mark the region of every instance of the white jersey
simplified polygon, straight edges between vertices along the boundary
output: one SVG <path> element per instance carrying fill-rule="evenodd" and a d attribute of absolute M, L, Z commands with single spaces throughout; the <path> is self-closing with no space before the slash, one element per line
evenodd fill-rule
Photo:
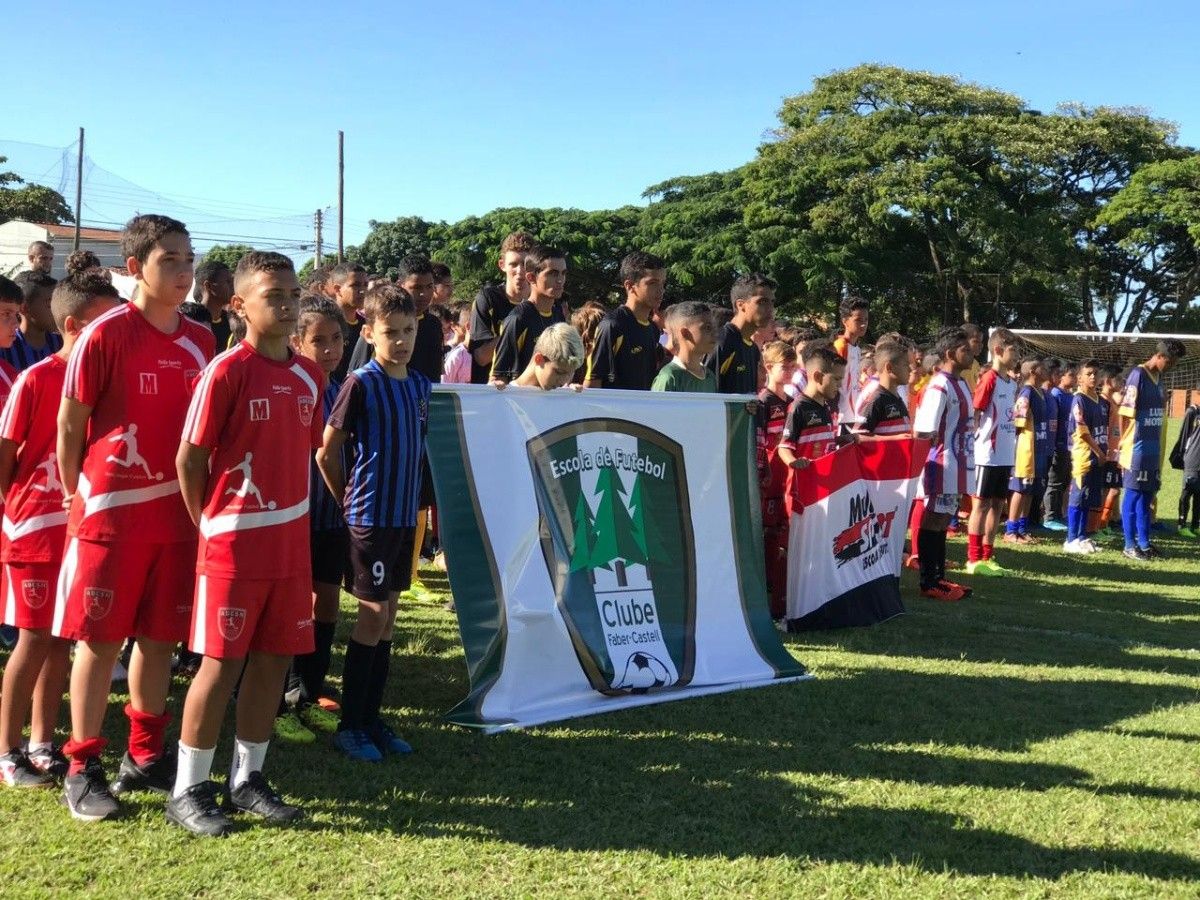
<path fill-rule="evenodd" d="M 856 411 L 861 390 L 861 347 L 851 344 L 840 336 L 834 343 L 834 348 L 846 361 L 845 372 L 841 383 L 839 395 L 838 423 L 848 425 L 857 421 Z"/>
<path fill-rule="evenodd" d="M 973 469 L 973 457 L 970 446 L 972 418 L 973 414 L 970 391 L 966 382 L 959 376 L 938 371 L 932 377 L 923 393 L 913 426 L 914 434 L 932 434 L 921 486 L 921 497 L 935 497 L 945 494 L 968 494 Z"/>
<path fill-rule="evenodd" d="M 1016 446 L 1016 432 L 1014 422 L 1014 410 L 1018 388 L 1016 381 L 999 375 L 995 369 L 988 369 L 977 381 L 972 404 L 979 415 L 974 444 L 974 461 L 976 466 L 1010 467 L 1015 464 Z"/>

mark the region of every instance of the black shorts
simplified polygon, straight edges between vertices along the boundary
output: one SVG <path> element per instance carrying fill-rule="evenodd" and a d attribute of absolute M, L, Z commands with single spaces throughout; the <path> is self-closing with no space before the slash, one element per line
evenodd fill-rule
<path fill-rule="evenodd" d="M 315 583 L 350 586 L 349 545 L 349 533 L 346 527 L 311 532 L 310 534 L 312 578 Z"/>
<path fill-rule="evenodd" d="M 1009 482 L 1012 472 L 1013 466 L 976 466 L 975 473 L 975 489 L 972 495 L 978 498 L 989 500 L 1004 499 L 1008 496 Z"/>
<path fill-rule="evenodd" d="M 1117 462 L 1105 462 L 1103 469 L 1103 485 L 1105 489 L 1120 489 L 1122 486 L 1122 472 L 1120 466 Z"/>
<path fill-rule="evenodd" d="M 350 590 L 356 598 L 378 602 L 385 602 L 390 594 L 407 590 L 411 584 L 412 557 L 415 537 L 415 527 L 379 527 L 350 525 L 349 531 L 351 583 Z"/>

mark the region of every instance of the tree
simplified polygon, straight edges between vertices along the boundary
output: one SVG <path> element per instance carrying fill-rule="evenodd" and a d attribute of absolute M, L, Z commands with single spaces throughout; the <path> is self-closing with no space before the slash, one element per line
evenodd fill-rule
<path fill-rule="evenodd" d="M 205 252 L 202 261 L 214 261 L 223 263 L 232 271 L 247 253 L 254 251 L 253 247 L 243 244 L 233 244 L 231 245 L 215 245 Z"/>
<path fill-rule="evenodd" d="M 309 257 L 302 265 L 298 272 L 298 277 L 302 284 L 309 275 L 311 275 L 315 267 L 315 257 Z M 337 258 L 335 253 L 322 253 L 322 264 L 327 267 L 337 264 Z"/>
<path fill-rule="evenodd" d="M 573 572 L 589 570 L 592 566 L 594 520 L 590 507 L 581 492 L 576 505 L 574 518 L 573 545 L 569 571 Z"/>
<path fill-rule="evenodd" d="M 614 562 L 619 581 L 624 582 L 624 567 L 631 564 L 645 564 L 649 562 L 634 538 L 634 526 L 624 499 L 626 492 L 616 469 L 609 465 L 598 470 L 596 491 L 599 501 L 595 515 L 595 540 L 593 545 L 591 567 L 609 569 Z"/>
<path fill-rule="evenodd" d="M 1127 183 L 1095 218 L 1096 229 L 1127 254 L 1128 264 L 1118 269 L 1113 291 L 1106 306 L 1105 326 L 1122 325 L 1127 328 L 1180 330 L 1193 300 L 1200 291 L 1200 153 L 1184 157 L 1152 163 L 1135 172 Z"/>
<path fill-rule="evenodd" d="M 406 255 L 419 253 L 432 256 L 441 246 L 445 223 L 435 223 L 413 216 L 398 218 L 391 222 L 371 222 L 371 231 L 361 245 L 348 248 L 347 254 L 348 258 L 363 265 L 370 273 L 383 274 L 394 277 L 401 259 Z"/>
<path fill-rule="evenodd" d="M 12 220 L 20 220 L 43 224 L 61 224 L 74 222 L 74 214 L 61 194 L 45 186 L 27 183 L 14 172 L 0 172 L 0 224 Z M 8 159 L 0 155 L 0 166 Z"/>

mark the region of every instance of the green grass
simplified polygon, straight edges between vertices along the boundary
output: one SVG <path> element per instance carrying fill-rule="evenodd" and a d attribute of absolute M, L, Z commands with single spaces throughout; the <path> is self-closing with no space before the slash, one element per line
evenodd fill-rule
<path fill-rule="evenodd" d="M 267 768 L 276 785 L 309 808 L 309 821 L 289 829 L 246 825 L 225 842 L 196 840 L 164 824 L 160 799 L 139 798 L 123 821 L 88 826 L 71 821 L 52 794 L 0 793 L 0 895 L 6 898 L 76 894 L 103 896 L 499 895 L 680 896 L 736 895 L 837 897 L 1198 896 L 1200 820 L 1200 654 L 1194 649 L 1200 610 L 1200 547 L 1166 538 L 1171 561 L 1135 568 L 1114 551 L 1097 558 L 1065 557 L 1051 544 L 997 551 L 1017 571 L 1010 579 L 977 580 L 974 598 L 953 606 L 919 600 L 906 573 L 907 616 L 876 628 L 789 638 L 789 649 L 816 673 L 815 681 L 651 707 L 488 738 L 447 726 L 438 715 L 463 696 L 467 684 L 453 616 L 430 604 L 404 610 L 388 706 L 418 753 L 374 767 L 349 764 L 322 747 L 273 747 Z M 1162 499 L 1165 517 L 1173 519 L 1177 474 L 1172 472 Z M 115 694 L 109 720 L 119 747 L 124 728 Z M 228 763 L 228 736 L 217 759 Z"/>

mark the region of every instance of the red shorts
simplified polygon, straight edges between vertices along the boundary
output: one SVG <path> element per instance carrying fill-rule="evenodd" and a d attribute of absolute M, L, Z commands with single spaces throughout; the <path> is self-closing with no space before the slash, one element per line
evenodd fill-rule
<path fill-rule="evenodd" d="M 141 637 L 164 642 L 178 642 L 187 639 L 193 601 L 197 545 L 194 541 L 170 543 L 106 542 L 70 538 L 68 542 L 59 577 L 52 633 L 60 637 L 99 643 L 120 642 L 129 637 Z"/>
<path fill-rule="evenodd" d="M 4 565 L 3 588 L 3 624 L 22 629 L 36 630 L 49 629 L 53 622 L 55 606 L 54 600 L 60 566 L 56 563 L 9 563 Z"/>
<path fill-rule="evenodd" d="M 312 618 L 312 579 L 309 572 L 278 579 L 239 579 L 222 576 L 198 575 L 189 646 L 193 652 L 220 659 L 244 658 L 251 651 L 287 656 L 311 653 L 314 649 Z"/>

